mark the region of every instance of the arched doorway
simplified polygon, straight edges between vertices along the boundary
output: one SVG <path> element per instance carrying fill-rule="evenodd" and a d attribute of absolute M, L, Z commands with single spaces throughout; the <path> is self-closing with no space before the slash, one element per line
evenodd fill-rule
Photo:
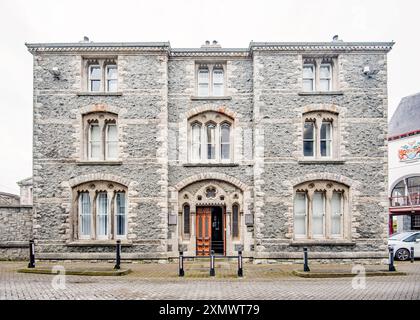
<path fill-rule="evenodd" d="M 234 254 L 235 250 L 238 246 L 243 244 L 243 237 L 246 230 L 243 215 L 244 210 L 243 191 L 239 188 L 230 183 L 224 181 L 211 179 L 194 182 L 181 189 L 178 194 L 179 216 L 178 222 L 179 241 L 187 246 L 187 251 L 198 256 L 208 256 L 212 250 L 219 255 L 227 255 Z"/>

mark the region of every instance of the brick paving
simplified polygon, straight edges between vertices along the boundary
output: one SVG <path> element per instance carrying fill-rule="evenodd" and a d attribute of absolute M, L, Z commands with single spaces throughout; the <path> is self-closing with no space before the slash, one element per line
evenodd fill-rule
<path fill-rule="evenodd" d="M 238 299 L 244 300 L 251 299 L 320 299 L 324 300 L 337 299 L 367 299 L 420 300 L 420 260 L 413 263 L 397 263 L 397 270 L 406 272 L 407 276 L 370 277 L 366 278 L 366 289 L 352 289 L 352 278 L 330 279 L 305 279 L 292 276 L 290 271 L 303 268 L 301 265 L 283 265 L 279 264 L 263 265 L 244 264 L 245 277 L 241 279 L 236 277 L 236 263 L 217 263 L 216 278 L 208 277 L 208 265 L 204 263 L 187 263 L 185 268 L 186 276 L 182 278 L 177 277 L 177 263 L 159 264 L 126 264 L 122 266 L 134 270 L 130 275 L 119 277 L 65 276 L 65 288 L 53 286 L 53 282 L 58 280 L 56 276 L 50 275 L 17 273 L 16 270 L 26 266 L 21 262 L 0 262 L 0 300 L 18 299 L 49 300 L 54 299 L 67 300 L 90 299 L 156 299 L 160 300 L 171 299 L 179 300 Z M 96 268 L 113 267 L 110 263 L 89 264 L 85 263 L 56 263 L 67 268 L 77 267 L 82 268 Z M 311 270 L 351 270 L 351 266 L 335 265 L 313 265 Z M 386 266 L 371 266 L 368 270 L 386 269 Z M 52 266 L 53 264 L 42 263 L 36 266 Z"/>

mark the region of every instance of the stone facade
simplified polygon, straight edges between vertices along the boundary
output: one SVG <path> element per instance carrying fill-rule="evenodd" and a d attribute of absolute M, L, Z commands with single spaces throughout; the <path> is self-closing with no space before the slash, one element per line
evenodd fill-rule
<path fill-rule="evenodd" d="M 124 186 L 127 197 L 127 230 L 123 245 L 123 259 L 165 259 L 178 256 L 178 249 L 196 255 L 196 208 L 203 206 L 217 206 L 225 208 L 225 255 L 233 255 L 242 249 L 245 256 L 257 259 L 300 259 L 303 246 L 310 246 L 312 258 L 381 259 L 386 257 L 387 223 L 387 54 L 393 43 L 252 43 L 248 49 L 225 49 L 212 45 L 199 49 L 171 49 L 168 43 L 131 43 L 121 44 L 88 42 L 71 44 L 27 44 L 34 57 L 34 101 L 33 234 L 40 259 L 108 259 L 113 257 L 115 240 L 82 240 L 75 237 L 74 228 L 77 224 L 78 206 L 74 189 L 83 184 L 108 182 Z M 346 225 L 349 231 L 348 238 L 296 239 L 294 228 L 294 205 L 295 187 L 303 183 L 322 180 L 344 184 L 348 190 Z M 231 154 L 229 162 L 191 163 L 190 158 L 190 118 L 205 117 L 210 113 L 222 115 L 231 121 Z M 100 112 L 115 114 L 118 125 L 118 158 L 111 161 L 87 161 L 84 157 L 85 140 L 84 116 Z M 302 156 L 302 132 L 306 114 L 334 114 L 334 157 L 330 159 L 308 159 Z M 303 61 L 308 58 L 318 59 L 334 59 L 334 89 L 327 92 L 302 92 Z M 118 68 L 118 90 L 114 92 L 86 92 L 86 60 L 105 59 L 116 61 Z M 197 68 L 207 64 L 220 65 L 224 72 L 224 95 L 202 97 L 197 94 Z M 234 239 L 230 233 L 233 216 L 231 206 L 236 201 L 240 207 L 239 236 Z M 186 236 L 182 231 L 183 203 L 191 205 L 191 233 Z M 205 200 L 207 186 L 213 186 L 218 198 Z M 378 72 L 371 75 L 363 72 L 365 65 Z"/>

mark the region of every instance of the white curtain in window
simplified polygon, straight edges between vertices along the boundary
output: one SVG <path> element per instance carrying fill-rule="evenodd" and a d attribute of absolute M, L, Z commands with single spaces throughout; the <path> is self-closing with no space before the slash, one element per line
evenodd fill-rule
<path fill-rule="evenodd" d="M 209 73 L 208 69 L 200 69 L 198 72 L 198 95 L 201 96 L 209 96 Z"/>
<path fill-rule="evenodd" d="M 216 147 L 216 126 L 213 124 L 209 124 L 206 126 L 207 146 L 207 159 L 215 159 L 216 153 L 215 151 Z"/>
<path fill-rule="evenodd" d="M 107 139 L 106 143 L 107 149 L 107 158 L 110 159 L 117 159 L 118 157 L 118 137 L 117 126 L 114 124 L 108 124 L 107 127 Z"/>
<path fill-rule="evenodd" d="M 332 198 L 331 201 L 331 234 L 334 235 L 341 235 L 342 231 L 341 229 L 342 223 L 342 193 L 340 192 L 333 192 Z"/>
<path fill-rule="evenodd" d="M 98 65 L 93 65 L 89 67 L 89 90 L 93 92 L 96 92 L 101 91 L 101 77 L 102 79 L 101 71 L 101 67 Z"/>
<path fill-rule="evenodd" d="M 331 65 L 327 64 L 325 64 L 320 66 L 320 91 L 330 91 L 331 89 Z"/>
<path fill-rule="evenodd" d="M 91 209 L 89 193 L 87 192 L 83 192 L 79 194 L 80 226 L 80 235 L 83 237 L 89 237 L 91 234 Z"/>
<path fill-rule="evenodd" d="M 108 200 L 107 193 L 102 192 L 98 194 L 97 207 L 97 235 L 103 237 L 108 235 Z"/>
<path fill-rule="evenodd" d="M 116 194 L 116 235 L 118 236 L 122 236 L 126 234 L 126 204 L 125 193 L 121 192 L 120 192 Z"/>
<path fill-rule="evenodd" d="M 220 131 L 221 131 L 221 158 L 222 160 L 226 160 L 230 159 L 230 125 L 226 123 L 222 123 Z"/>
<path fill-rule="evenodd" d="M 196 123 L 192 125 L 191 143 L 192 147 L 192 160 L 200 160 L 201 158 L 201 125 L 200 125 Z"/>
<path fill-rule="evenodd" d="M 107 68 L 107 91 L 110 92 L 116 92 L 117 90 L 117 66 L 115 65 L 108 65 Z"/>
<path fill-rule="evenodd" d="M 303 70 L 303 90 L 309 92 L 314 91 L 315 89 L 315 85 L 314 87 L 315 81 L 315 66 L 313 65 L 304 65 Z"/>
<path fill-rule="evenodd" d="M 295 235 L 306 235 L 306 211 L 307 213 L 306 195 L 305 193 L 299 192 L 300 193 L 296 193 L 294 201 L 294 229 Z"/>
<path fill-rule="evenodd" d="M 224 74 L 223 69 L 214 69 L 213 72 L 213 95 L 216 96 L 223 96 L 224 92 Z"/>
<path fill-rule="evenodd" d="M 95 124 L 91 124 L 90 126 L 89 133 L 89 158 L 92 159 L 100 159 L 101 157 L 101 134 L 99 125 Z"/>
<path fill-rule="evenodd" d="M 323 121 L 321 127 L 321 135 L 320 139 L 321 149 L 321 156 L 326 157 L 330 157 L 331 155 L 332 134 L 332 124 L 329 122 L 327 122 Z"/>
<path fill-rule="evenodd" d="M 313 194 L 312 205 L 312 234 L 315 236 L 323 236 L 324 234 L 324 218 L 325 204 L 324 199 L 325 197 L 323 192 L 316 192 Z"/>

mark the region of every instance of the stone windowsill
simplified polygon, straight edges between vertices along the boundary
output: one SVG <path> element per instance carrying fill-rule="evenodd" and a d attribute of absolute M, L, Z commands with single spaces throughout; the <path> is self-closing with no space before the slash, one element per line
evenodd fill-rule
<path fill-rule="evenodd" d="M 342 91 L 317 91 L 315 92 L 299 92 L 298 95 L 301 96 L 331 96 L 340 95 L 344 95 L 344 92 Z"/>
<path fill-rule="evenodd" d="M 122 92 L 76 92 L 77 96 L 121 96 L 123 95 Z"/>
<path fill-rule="evenodd" d="M 122 161 L 116 160 L 118 161 L 78 161 L 75 163 L 79 166 L 85 166 L 102 165 L 107 165 L 111 166 L 122 165 Z"/>
<path fill-rule="evenodd" d="M 299 159 L 298 162 L 300 164 L 306 165 L 310 165 L 329 164 L 335 164 L 333 165 L 341 164 L 345 164 L 345 160 L 339 160 L 341 159 L 336 160 L 332 159 Z"/>
<path fill-rule="evenodd" d="M 186 163 L 182 165 L 185 167 L 237 167 L 240 165 L 236 163 Z"/>
<path fill-rule="evenodd" d="M 340 246 L 353 246 L 357 243 L 349 240 L 335 239 L 315 240 L 311 239 L 305 240 L 306 239 L 302 239 L 300 240 L 294 240 L 289 244 L 292 246 L 329 246 L 333 245 Z"/>
<path fill-rule="evenodd" d="M 232 100 L 232 97 L 230 96 L 191 96 L 191 100 L 196 101 L 213 100 Z"/>
<path fill-rule="evenodd" d="M 116 240 L 78 240 L 66 243 L 67 246 L 72 247 L 93 247 L 91 246 L 100 247 L 115 247 L 116 245 Z M 134 244 L 130 241 L 126 240 L 121 240 L 121 246 L 131 246 Z"/>

